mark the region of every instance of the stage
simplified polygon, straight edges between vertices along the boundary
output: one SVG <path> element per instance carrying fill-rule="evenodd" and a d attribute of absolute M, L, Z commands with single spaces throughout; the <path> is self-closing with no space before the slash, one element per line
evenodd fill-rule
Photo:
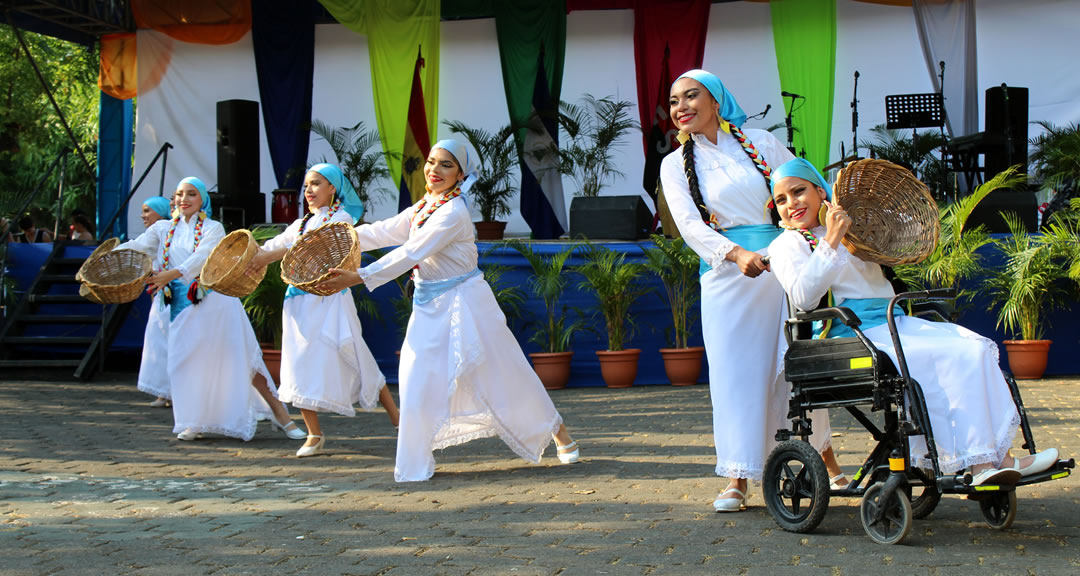
<path fill-rule="evenodd" d="M 582 277 L 572 272 L 573 267 L 582 263 L 581 253 L 585 246 L 582 242 L 535 241 L 530 244 L 539 254 L 550 255 L 573 245 L 577 249 L 567 264 L 571 277 L 562 301 L 571 317 L 580 312 L 590 328 L 578 332 L 572 340 L 573 357 L 570 387 L 595 387 L 604 385 L 595 351 L 606 349 L 606 334 L 603 318 L 598 314 L 595 296 L 579 287 Z M 631 316 L 635 327 L 627 347 L 642 349 L 636 385 L 668 385 L 659 349 L 670 346 L 671 316 L 661 283 L 649 272 L 641 280 L 652 289 L 631 308 Z M 520 317 L 509 319 L 510 328 L 526 353 L 542 351 L 528 340 L 534 322 L 544 314 L 543 304 L 529 289 L 530 266 L 519 253 L 502 242 L 478 242 L 481 268 L 496 265 L 508 267 L 501 280 L 502 285 L 519 287 L 525 297 Z M 364 337 L 389 382 L 396 382 L 398 361 L 395 353 L 404 339 L 395 319 L 393 300 L 402 297 L 398 285 L 390 283 L 368 294 L 379 310 L 379 318 L 361 314 Z M 1075 307 L 1049 314 L 1052 324 L 1047 330 L 1046 338 L 1052 340 L 1047 376 L 1080 374 L 1080 355 L 1075 354 L 1080 340 L 1080 309 Z M 9 249 L 9 271 L 21 291 L 32 281 L 51 249 L 51 244 L 10 244 Z M 110 348 L 110 352 L 133 352 L 141 348 L 151 298 L 144 294 L 135 303 L 126 322 Z M 1006 335 L 995 328 L 996 315 L 987 298 L 980 296 L 964 309 L 960 324 L 993 339 L 1000 345 Z M 629 261 L 645 261 L 644 250 L 653 246 L 651 241 L 598 243 L 627 255 Z M 42 305 L 42 314 L 90 314 L 101 310 L 97 304 Z M 691 347 L 703 345 L 696 305 L 690 340 Z M 67 256 L 86 256 L 93 248 L 87 246 L 68 246 Z M 983 249 L 984 265 L 993 267 L 1001 260 L 992 250 Z M 75 292 L 78 288 L 72 284 L 52 287 L 53 293 Z M 56 326 L 43 325 L 32 327 L 41 334 L 55 333 Z M 65 335 L 79 336 L 91 326 L 65 330 Z M 699 383 L 707 382 L 707 360 L 703 360 L 703 368 Z M 1002 346 L 1000 356 L 1003 368 L 1007 368 L 1006 355 Z"/>

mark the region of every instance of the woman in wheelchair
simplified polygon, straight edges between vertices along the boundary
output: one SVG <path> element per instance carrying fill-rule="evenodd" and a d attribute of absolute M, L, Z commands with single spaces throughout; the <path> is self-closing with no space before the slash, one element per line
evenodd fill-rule
<path fill-rule="evenodd" d="M 942 472 L 951 473 L 970 467 L 974 484 L 1015 484 L 1024 476 L 1044 472 L 1058 460 L 1056 448 L 1017 459 L 1009 453 L 1020 419 L 1008 386 L 999 368 L 996 343 L 960 326 L 944 322 L 932 322 L 904 315 L 897 306 L 893 311 L 910 374 L 923 390 Z M 819 172 L 808 161 L 798 158 L 780 166 L 773 172 L 772 193 L 785 231 L 769 245 L 770 267 L 796 308 L 806 311 L 815 309 L 829 290 L 836 306 L 848 307 L 860 317 L 862 333 L 896 363 L 896 355 L 886 320 L 888 303 L 895 293 L 879 265 L 854 258 L 840 243 L 852 222 L 841 206 L 831 203 L 831 188 Z M 911 461 L 914 466 L 931 468 L 924 438 L 911 438 Z M 853 336 L 851 328 L 835 322 L 828 333 L 814 337 Z"/>

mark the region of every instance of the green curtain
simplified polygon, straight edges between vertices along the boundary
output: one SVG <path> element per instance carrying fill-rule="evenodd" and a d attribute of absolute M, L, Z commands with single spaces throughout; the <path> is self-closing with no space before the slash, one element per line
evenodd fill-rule
<path fill-rule="evenodd" d="M 418 47 L 422 50 L 425 63 L 421 80 L 424 88 L 425 111 L 430 134 L 435 138 L 438 124 L 438 86 L 441 0 L 367 0 L 360 2 L 349 0 L 319 0 L 334 18 L 353 31 L 367 36 L 377 122 L 384 151 L 400 154 L 404 143 L 411 83 Z M 400 181 L 401 163 L 390 163 L 392 183 Z"/>
<path fill-rule="evenodd" d="M 820 169 L 829 163 L 835 70 L 836 24 L 836 0 L 771 0 L 770 5 L 773 33 L 779 76 L 782 90 L 799 94 L 806 98 L 795 100 L 794 124 L 798 130 L 793 140 L 797 153 L 805 149 L 807 159 Z M 790 100 L 785 97 L 785 105 L 790 107 Z"/>
<path fill-rule="evenodd" d="M 545 73 L 551 97 L 556 101 L 560 98 L 566 45 L 566 8 L 564 0 L 517 0 L 498 3 L 495 9 L 497 34 L 504 85 L 511 123 L 524 124 L 529 119 L 537 76 L 537 67 L 542 46 L 544 52 Z M 516 139 L 520 150 L 524 140 L 525 128 L 518 131 Z"/>

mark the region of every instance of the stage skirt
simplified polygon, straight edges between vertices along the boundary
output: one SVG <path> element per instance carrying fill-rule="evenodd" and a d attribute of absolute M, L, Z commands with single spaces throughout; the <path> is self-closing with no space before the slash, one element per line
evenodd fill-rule
<path fill-rule="evenodd" d="M 172 381 L 174 432 L 190 429 L 198 433 L 212 433 L 249 440 L 254 436 L 257 420 L 273 417 L 270 408 L 251 384 L 256 372 L 265 376 L 270 390 L 276 395 L 275 386 L 264 364 L 260 347 L 239 299 L 210 291 L 201 303 L 185 308 L 170 325 L 168 366 Z"/>
<path fill-rule="evenodd" d="M 512 334 L 490 288 L 480 275 L 466 281 L 426 303 L 415 303 L 401 354 L 400 383 L 401 414 L 394 479 L 399 482 L 428 480 L 433 474 L 435 465 L 433 451 L 480 438 L 497 436 L 519 456 L 531 462 L 539 462 L 542 453 L 561 424 L 562 419 Z"/>
<path fill-rule="evenodd" d="M 925 395 L 931 426 L 939 456 L 939 465 L 944 473 L 951 473 L 982 463 L 999 464 L 1011 446 L 1019 423 L 1019 416 L 1007 384 L 999 368 L 998 348 L 994 342 L 958 325 L 903 316 L 896 319 L 910 376 L 919 383 Z M 897 361 L 887 323 L 864 331 L 865 335 L 881 350 Z M 929 469 L 925 441 L 921 436 L 911 440 L 911 460 L 913 465 Z"/>
<path fill-rule="evenodd" d="M 362 330 L 351 292 L 345 292 L 323 297 L 311 294 L 304 294 L 284 300 L 281 380 L 278 398 L 299 408 L 351 416 L 355 414 L 353 404 L 359 403 L 364 410 L 375 408 L 381 388 L 385 385 L 385 378 L 362 337 Z"/>
<path fill-rule="evenodd" d="M 168 307 L 163 307 L 161 303 L 162 295 L 158 294 L 152 298 L 145 333 L 137 385 L 137 389 L 156 397 L 171 399 L 170 381 L 168 373 L 168 351 L 169 343 L 168 339 L 170 315 Z"/>

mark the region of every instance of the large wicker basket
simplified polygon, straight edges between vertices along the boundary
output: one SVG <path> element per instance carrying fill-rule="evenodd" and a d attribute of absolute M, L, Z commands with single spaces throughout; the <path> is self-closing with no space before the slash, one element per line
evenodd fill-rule
<path fill-rule="evenodd" d="M 834 188 L 834 198 L 847 212 L 854 223 L 842 241 L 852 254 L 867 261 L 889 266 L 918 263 L 926 259 L 935 249 L 940 231 L 938 208 L 926 185 L 917 179 L 905 168 L 884 160 L 866 159 L 850 163 L 839 172 Z"/>
<path fill-rule="evenodd" d="M 306 233 L 288 250 L 281 263 L 281 277 L 288 284 L 307 292 L 322 296 L 332 295 L 335 291 L 328 291 L 317 288 L 319 284 L 331 278 L 328 272 L 331 268 L 356 269 L 361 265 L 361 252 L 358 246 L 356 232 L 350 224 L 343 222 L 333 222 Z"/>
<path fill-rule="evenodd" d="M 246 273 L 246 266 L 260 249 L 250 231 L 242 229 L 231 232 L 225 236 L 208 257 L 201 271 L 200 282 L 204 287 L 229 296 L 244 297 L 252 293 L 265 276 L 266 266 L 251 275 Z"/>
<path fill-rule="evenodd" d="M 75 278 L 78 282 L 83 282 L 83 274 L 88 264 L 94 260 L 103 253 L 111 251 L 119 244 L 118 238 L 109 238 L 100 244 L 87 258 L 76 273 Z M 100 304 L 104 304 L 90 289 L 85 283 L 80 283 L 79 295 L 93 302 Z"/>
<path fill-rule="evenodd" d="M 92 261 L 88 260 L 80 271 L 82 283 L 89 293 L 87 297 L 96 302 L 105 304 L 130 302 L 138 298 L 145 287 L 145 281 L 152 273 L 152 260 L 145 254 L 131 249 L 122 249 L 99 253 Z"/>

